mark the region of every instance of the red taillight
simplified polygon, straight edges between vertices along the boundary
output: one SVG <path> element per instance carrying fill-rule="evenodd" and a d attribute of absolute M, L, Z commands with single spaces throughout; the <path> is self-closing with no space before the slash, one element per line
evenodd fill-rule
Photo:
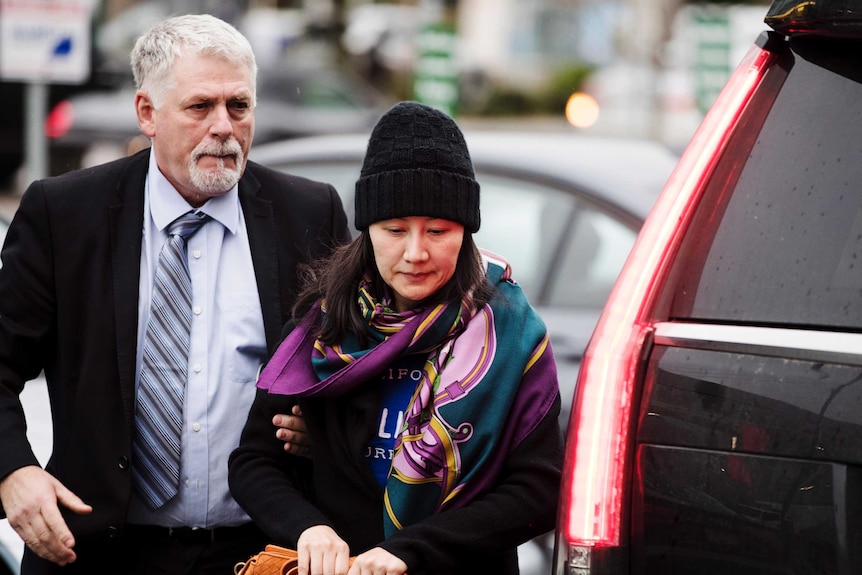
<path fill-rule="evenodd" d="M 691 141 L 642 230 L 610 297 L 582 362 L 569 427 L 558 530 L 560 551 L 570 567 L 589 570 L 589 565 L 575 565 L 581 561 L 589 562 L 589 548 L 616 547 L 622 544 L 622 517 L 629 478 L 631 414 L 636 377 L 643 358 L 643 345 L 653 328 L 653 306 L 659 286 L 700 195 L 747 104 L 751 99 L 766 70 L 776 57 L 773 52 L 754 46 L 729 80 Z"/>
<path fill-rule="evenodd" d="M 58 103 L 51 111 L 46 118 L 44 126 L 45 135 L 50 138 L 57 138 L 61 137 L 67 133 L 71 127 L 74 119 L 74 112 L 73 105 L 68 101 L 65 100 Z"/>

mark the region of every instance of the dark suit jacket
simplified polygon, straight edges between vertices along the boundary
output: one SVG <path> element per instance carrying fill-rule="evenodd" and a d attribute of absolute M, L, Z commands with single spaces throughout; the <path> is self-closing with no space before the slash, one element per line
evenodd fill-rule
<path fill-rule="evenodd" d="M 131 157 L 35 182 L 27 189 L 8 233 L 0 271 L 0 479 L 24 465 L 38 464 L 27 443 L 25 423 L 18 396 L 25 382 L 45 372 L 53 415 L 54 452 L 46 468 L 94 509 L 91 515 L 65 514 L 74 535 L 81 568 L 122 535 L 131 490 L 130 458 L 133 423 L 139 285 L 145 181 L 149 150 Z M 277 345 L 297 289 L 295 270 L 298 263 L 325 254 L 335 243 L 349 239 L 343 204 L 332 186 L 280 173 L 250 162 L 239 184 L 239 199 L 245 217 L 270 353 Z"/>

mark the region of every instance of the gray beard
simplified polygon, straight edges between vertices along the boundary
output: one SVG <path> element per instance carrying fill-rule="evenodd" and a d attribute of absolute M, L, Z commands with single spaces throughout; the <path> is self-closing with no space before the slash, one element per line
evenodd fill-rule
<path fill-rule="evenodd" d="M 241 171 L 239 167 L 243 164 L 243 155 L 240 151 L 236 157 L 236 163 L 238 167 L 235 169 L 227 168 L 222 159 L 218 159 L 218 169 L 214 171 L 200 169 L 193 158 L 190 162 L 189 167 L 190 179 L 195 188 L 204 194 L 216 194 L 223 193 L 231 189 L 239 180 L 241 176 Z"/>

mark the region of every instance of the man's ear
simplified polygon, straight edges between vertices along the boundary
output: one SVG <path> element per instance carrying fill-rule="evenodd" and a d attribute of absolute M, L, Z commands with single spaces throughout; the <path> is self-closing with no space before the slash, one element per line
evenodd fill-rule
<path fill-rule="evenodd" d="M 145 91 L 137 90 L 135 97 L 135 107 L 139 126 L 144 135 L 151 138 L 155 135 L 155 122 L 154 120 L 155 108 L 149 95 Z"/>

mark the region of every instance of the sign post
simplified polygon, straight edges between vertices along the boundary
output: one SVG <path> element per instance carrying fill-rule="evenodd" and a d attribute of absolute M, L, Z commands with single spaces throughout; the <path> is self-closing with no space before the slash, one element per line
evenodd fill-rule
<path fill-rule="evenodd" d="M 47 111 L 48 93 L 47 86 L 52 83 L 65 84 L 78 84 L 86 82 L 90 72 L 90 25 L 92 4 L 91 0 L 0 0 L 0 81 L 26 82 L 25 119 L 26 152 L 25 159 L 30 181 L 47 176 L 47 143 L 43 128 Z"/>

